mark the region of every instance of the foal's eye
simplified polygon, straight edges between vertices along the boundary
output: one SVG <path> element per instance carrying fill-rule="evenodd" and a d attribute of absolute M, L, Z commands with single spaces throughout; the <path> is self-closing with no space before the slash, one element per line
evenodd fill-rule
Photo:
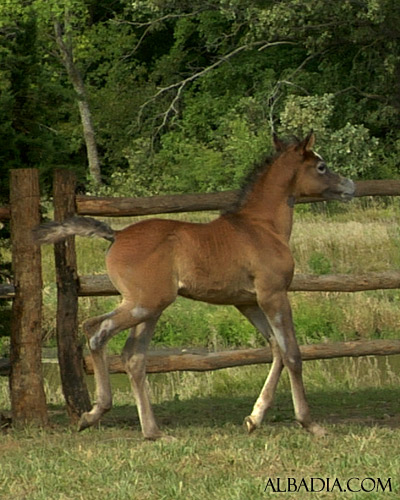
<path fill-rule="evenodd" d="M 323 174 L 327 173 L 326 172 L 326 164 L 324 163 L 319 163 L 316 168 L 317 168 L 318 173 Z"/>

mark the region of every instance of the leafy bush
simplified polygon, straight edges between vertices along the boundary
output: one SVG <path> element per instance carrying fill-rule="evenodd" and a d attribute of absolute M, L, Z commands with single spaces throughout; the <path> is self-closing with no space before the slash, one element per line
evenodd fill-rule
<path fill-rule="evenodd" d="M 317 148 L 324 156 L 329 164 L 344 175 L 354 178 L 376 177 L 381 153 L 379 140 L 375 137 L 371 137 L 369 130 L 362 124 L 355 124 L 348 122 L 341 129 L 333 130 L 330 124 L 335 109 L 335 97 L 332 93 L 313 96 L 307 96 L 289 95 L 286 100 L 284 108 L 280 116 L 282 131 L 303 136 L 311 129 L 315 131 L 317 138 Z"/>
<path fill-rule="evenodd" d="M 300 137 L 305 136 L 310 130 L 314 130 L 318 137 L 318 141 L 325 139 L 328 133 L 329 122 L 334 109 L 334 96 L 331 94 L 324 94 L 322 95 L 308 96 L 290 95 L 286 98 L 283 110 L 280 115 L 281 131 L 288 134 L 294 134 Z"/>

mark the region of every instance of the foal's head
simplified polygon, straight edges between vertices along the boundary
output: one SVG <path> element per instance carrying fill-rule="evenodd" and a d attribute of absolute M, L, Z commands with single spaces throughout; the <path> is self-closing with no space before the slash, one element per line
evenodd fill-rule
<path fill-rule="evenodd" d="M 294 196 L 297 198 L 301 196 L 316 197 L 322 196 L 325 199 L 337 199 L 343 201 L 348 201 L 354 196 L 355 188 L 353 181 L 333 172 L 329 169 L 321 156 L 312 151 L 315 141 L 315 136 L 312 131 L 304 140 L 293 144 L 287 145 L 280 141 L 277 136 L 274 136 L 274 141 L 277 151 L 281 153 L 282 158 L 287 166 L 294 168 L 296 172 L 294 190 Z"/>

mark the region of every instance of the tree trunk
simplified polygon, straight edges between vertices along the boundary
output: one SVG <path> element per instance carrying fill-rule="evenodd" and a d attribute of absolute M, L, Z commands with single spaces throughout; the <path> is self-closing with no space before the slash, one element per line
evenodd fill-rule
<path fill-rule="evenodd" d="M 55 20 L 54 24 L 56 39 L 61 54 L 62 60 L 77 96 L 79 109 L 87 151 L 89 170 L 92 177 L 96 184 L 101 184 L 101 172 L 97 146 L 92 118 L 83 80 L 81 75 L 73 59 L 72 46 L 64 42 L 63 30 L 59 22 Z"/>

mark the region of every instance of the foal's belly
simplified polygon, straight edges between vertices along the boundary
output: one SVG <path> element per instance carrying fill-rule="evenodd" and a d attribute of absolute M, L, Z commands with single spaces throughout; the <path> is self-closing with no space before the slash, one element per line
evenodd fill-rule
<path fill-rule="evenodd" d="M 218 305 L 239 305 L 252 304 L 256 302 L 256 297 L 255 290 L 251 288 L 226 289 L 219 287 L 208 287 L 206 290 L 199 286 L 188 286 L 182 283 L 181 282 L 178 291 L 179 295 L 193 300 L 205 302 Z"/>

